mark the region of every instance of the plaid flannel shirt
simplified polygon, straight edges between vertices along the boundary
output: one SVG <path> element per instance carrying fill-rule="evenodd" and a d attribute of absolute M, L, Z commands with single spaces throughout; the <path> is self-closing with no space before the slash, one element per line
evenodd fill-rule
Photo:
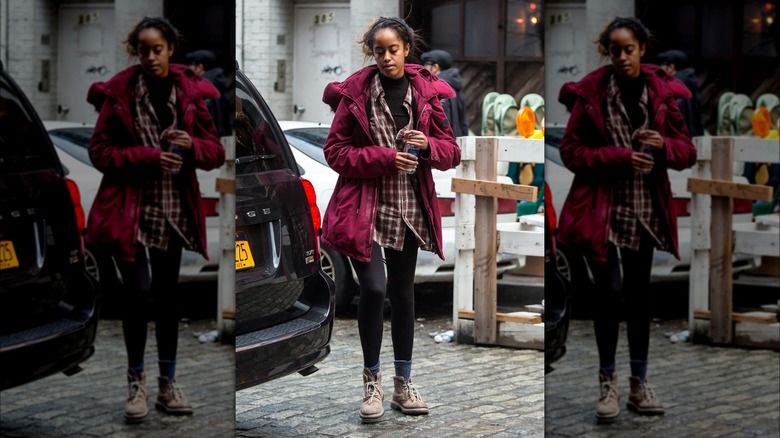
<path fill-rule="evenodd" d="M 648 179 L 656 177 L 652 174 L 647 174 L 633 172 L 629 175 L 621 175 L 617 177 L 617 187 L 609 236 L 609 240 L 618 247 L 637 251 L 640 245 L 642 228 L 648 231 L 655 241 L 658 248 L 667 251 L 673 251 L 662 230 L 658 213 L 654 211 L 652 195 L 649 189 Z M 644 85 L 639 104 L 645 116 L 643 124 L 632 133 L 629 115 L 623 104 L 615 75 L 612 74 L 607 89 L 607 110 L 606 127 L 615 145 L 640 151 L 643 145 L 637 140 L 636 131 L 647 129 L 650 118 L 648 89 Z"/>
<path fill-rule="evenodd" d="M 144 184 L 142 193 L 143 204 L 139 227 L 138 242 L 147 247 L 167 250 L 170 237 L 171 229 L 178 233 L 184 243 L 184 248 L 191 250 L 196 250 L 195 244 L 196 240 L 190 218 L 183 210 L 177 180 L 171 173 L 160 171 L 150 173 Z M 158 149 L 162 149 L 161 134 L 163 130 L 159 123 L 149 96 L 149 91 L 141 74 L 135 89 L 135 110 L 134 127 L 144 145 Z M 167 129 L 173 129 L 177 126 L 176 93 L 176 87 L 173 86 L 167 104 L 173 115 L 172 125 Z"/>
<path fill-rule="evenodd" d="M 415 194 L 410 177 L 405 173 L 401 172 L 395 175 L 383 177 L 380 189 L 374 239 L 381 247 L 402 251 L 404 244 L 405 232 L 404 227 L 408 226 L 416 236 L 419 247 L 429 251 L 433 251 L 432 238 L 429 226 Z M 379 73 L 372 80 L 370 85 L 371 101 L 371 109 L 370 128 L 377 145 L 403 151 L 404 139 L 397 135 L 401 130 L 396 128 L 391 112 L 385 99 L 385 94 L 380 82 Z M 410 115 L 409 124 L 404 128 L 413 129 L 412 96 L 411 84 L 407 90 L 403 103 Z"/>

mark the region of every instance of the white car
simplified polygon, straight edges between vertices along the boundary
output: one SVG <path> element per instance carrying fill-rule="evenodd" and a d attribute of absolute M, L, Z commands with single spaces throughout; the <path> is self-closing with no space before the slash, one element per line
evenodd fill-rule
<path fill-rule="evenodd" d="M 95 126 L 79 123 L 56 121 L 43 121 L 44 125 L 50 136 L 60 159 L 68 173 L 68 177 L 75 181 L 81 193 L 81 203 L 87 216 L 96 195 L 103 174 L 94 168 L 89 158 L 87 148 Z M 220 254 L 219 247 L 219 195 L 215 189 L 216 178 L 219 174 L 219 168 L 207 172 L 199 169 L 196 171 L 206 212 L 207 238 L 208 252 L 210 260 L 206 261 L 199 253 L 183 250 L 179 278 L 179 282 L 200 281 L 216 281 Z M 101 256 L 93 247 L 86 249 L 86 264 L 88 272 L 96 278 L 104 288 L 113 284 L 119 277 L 118 271 L 109 257 Z"/>
<path fill-rule="evenodd" d="M 315 188 L 319 210 L 324 214 L 339 175 L 327 165 L 322 148 L 331 126 L 317 123 L 290 121 L 278 121 L 286 136 L 300 169 L 301 176 L 312 182 Z M 442 242 L 445 262 L 432 252 L 419 251 L 415 274 L 415 284 L 434 282 L 452 282 L 456 255 L 455 240 L 454 194 L 451 190 L 451 180 L 456 174 L 455 168 L 443 172 L 433 169 L 433 178 L 442 218 Z M 342 309 L 351 303 L 357 291 L 357 276 L 349 263 L 348 258 L 329 248 L 322 246 L 322 268 L 336 283 L 336 291 L 337 309 Z M 525 260 L 523 256 L 497 254 L 497 274 L 501 274 L 524 266 Z M 517 202 L 512 200 L 499 200 L 497 222 L 517 222 Z M 501 175 L 498 182 L 511 183 L 511 178 Z"/>
<path fill-rule="evenodd" d="M 678 246 L 681 259 L 677 260 L 672 254 L 662 251 L 655 251 L 651 273 L 651 282 L 680 281 L 688 279 L 690 269 L 691 243 L 690 205 L 691 194 L 687 190 L 687 181 L 691 174 L 691 170 L 676 171 L 668 170 L 673 199 L 672 208 L 676 210 L 678 225 Z M 559 216 L 573 179 L 573 173 L 564 166 L 560 156 L 559 147 L 566 126 L 550 126 L 545 130 L 545 182 L 549 185 L 556 213 Z M 751 222 L 752 218 L 752 201 L 735 199 L 733 221 L 735 223 Z M 567 260 L 573 257 L 564 250 L 560 251 L 559 267 L 568 275 L 584 267 L 579 261 Z M 755 257 L 735 253 L 733 260 L 733 269 L 735 274 L 741 271 L 755 267 L 756 262 Z M 735 163 L 735 175 L 741 175 L 741 163 Z M 747 183 L 746 178 L 739 176 L 734 178 L 734 182 Z M 577 283 L 569 277 L 572 282 Z"/>

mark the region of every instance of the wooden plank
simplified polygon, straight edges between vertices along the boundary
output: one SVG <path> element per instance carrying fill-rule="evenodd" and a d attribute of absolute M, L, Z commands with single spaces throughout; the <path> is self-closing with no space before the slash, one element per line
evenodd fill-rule
<path fill-rule="evenodd" d="M 712 203 L 712 221 L 711 236 L 712 242 L 710 276 L 709 280 L 710 288 L 711 334 L 711 341 L 717 344 L 731 344 L 733 327 L 732 320 L 732 239 L 733 201 L 732 197 L 713 196 Z M 729 138 L 713 139 L 711 169 L 713 179 L 728 181 L 732 180 L 733 140 Z"/>
<path fill-rule="evenodd" d="M 514 184 L 501 183 L 484 179 L 470 180 L 454 177 L 456 178 L 452 178 L 451 190 L 457 193 L 461 193 L 498 198 L 512 199 L 522 201 L 536 201 L 538 187 Z"/>
<path fill-rule="evenodd" d="M 688 320 L 690 333 L 695 333 L 695 320 L 693 314 L 693 309 L 703 308 L 709 310 L 709 275 L 711 242 L 710 238 L 711 216 L 711 196 L 700 194 L 691 194 L 691 265 L 689 277 L 689 291 Z M 711 179 L 711 170 L 710 161 L 699 161 L 692 169 L 693 177 Z M 698 149 L 705 137 L 695 137 L 694 142 Z M 691 340 L 695 341 L 699 337 L 693 336 Z"/>
<path fill-rule="evenodd" d="M 544 257 L 544 230 L 529 231 L 521 230 L 521 224 L 517 223 L 502 223 L 497 226 L 497 249 L 499 253 L 506 253 L 520 255 L 535 256 Z"/>
<path fill-rule="evenodd" d="M 496 309 L 497 305 L 496 262 L 496 220 L 497 204 L 496 199 L 478 195 L 476 199 L 475 230 L 474 276 L 475 331 L 474 336 L 476 342 L 482 344 L 494 344 L 496 340 Z M 495 181 L 497 176 L 496 167 L 497 139 L 477 139 L 476 178 L 483 180 Z"/>
<path fill-rule="evenodd" d="M 475 160 L 477 155 L 476 146 L 479 141 L 490 140 L 498 141 L 497 161 L 508 162 L 544 163 L 544 140 L 540 139 L 527 139 L 520 137 L 473 136 L 458 138 L 458 142 L 461 147 L 461 161 L 471 161 Z"/>
<path fill-rule="evenodd" d="M 236 190 L 236 183 L 235 179 L 231 178 L 217 177 L 215 181 L 215 190 L 220 193 L 234 194 Z"/>
<path fill-rule="evenodd" d="M 728 197 L 742 199 L 747 199 L 757 201 L 771 201 L 773 193 L 772 187 L 759 185 L 736 183 L 725 180 L 709 180 L 693 178 L 689 178 L 687 182 L 687 190 L 693 193 L 708 194 L 714 196 Z"/>
<path fill-rule="evenodd" d="M 544 348 L 544 323 L 534 324 L 525 324 L 509 322 L 500 322 L 497 327 L 497 336 L 494 345 L 513 348 L 543 350 Z M 457 327 L 455 331 L 458 336 L 458 343 L 475 344 L 474 333 L 474 321 L 466 319 L 460 319 Z"/>
<path fill-rule="evenodd" d="M 753 223 L 740 223 L 733 225 L 734 237 L 734 252 L 755 255 L 780 257 L 780 235 L 776 229 L 763 230 L 758 228 L 757 224 Z"/>
<path fill-rule="evenodd" d="M 459 309 L 467 309 L 472 310 L 474 306 L 474 248 L 475 242 L 474 229 L 476 196 L 456 193 L 455 197 L 456 227 L 455 244 L 457 252 L 455 263 L 453 286 L 453 330 L 455 331 L 457 340 L 458 317 L 457 313 Z M 471 161 L 462 161 L 456 169 L 456 175 L 461 178 L 472 179 L 476 177 L 475 163 Z M 469 137 L 461 137 L 457 139 L 462 148 L 468 141 Z"/>
<path fill-rule="evenodd" d="M 712 159 L 712 146 L 715 142 L 729 139 L 733 141 L 734 147 L 733 159 L 737 161 L 750 162 L 766 162 L 777 163 L 780 159 L 780 144 L 777 140 L 746 137 L 695 137 L 694 142 L 697 149 L 697 161 L 707 161 Z"/>
<path fill-rule="evenodd" d="M 544 213 L 535 213 L 537 214 L 523 215 L 518 218 L 518 219 L 521 224 L 530 225 L 538 227 L 544 228 Z"/>
<path fill-rule="evenodd" d="M 500 322 L 510 322 L 528 324 L 534 324 L 541 323 L 542 321 L 541 315 L 535 312 L 513 312 L 511 313 L 496 313 L 496 320 Z M 475 320 L 475 311 L 461 310 L 457 314 L 460 319 L 466 319 Z"/>
<path fill-rule="evenodd" d="M 735 322 L 744 322 L 758 324 L 773 324 L 778 323 L 777 314 L 769 312 L 759 312 L 737 313 L 732 312 L 732 320 Z M 706 310 L 699 310 L 694 310 L 694 317 L 697 319 L 711 319 L 711 312 Z"/>

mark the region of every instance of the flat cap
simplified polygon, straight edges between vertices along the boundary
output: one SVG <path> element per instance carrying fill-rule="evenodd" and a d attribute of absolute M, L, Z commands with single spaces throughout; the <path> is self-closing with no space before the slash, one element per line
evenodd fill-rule
<path fill-rule="evenodd" d="M 450 68 L 452 64 L 452 56 L 447 52 L 443 50 L 433 50 L 428 52 L 423 53 L 421 56 L 423 63 L 433 63 L 438 64 L 442 71 Z"/>

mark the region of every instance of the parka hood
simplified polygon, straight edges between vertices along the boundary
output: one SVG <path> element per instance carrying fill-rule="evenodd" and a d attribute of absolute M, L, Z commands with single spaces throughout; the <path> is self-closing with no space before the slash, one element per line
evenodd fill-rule
<path fill-rule="evenodd" d="M 342 97 L 346 97 L 353 101 L 359 100 L 368 90 L 369 82 L 375 74 L 380 74 L 377 65 L 370 65 L 359 70 L 341 82 L 332 82 L 327 85 L 324 91 L 322 101 L 329 106 L 335 112 Z M 444 81 L 437 78 L 421 65 L 415 64 L 405 64 L 404 71 L 416 91 L 426 100 L 438 96 L 438 100 L 457 96 L 451 86 Z"/>
<path fill-rule="evenodd" d="M 598 102 L 603 91 L 610 74 L 614 71 L 612 65 L 606 65 L 588 74 L 577 82 L 568 82 L 562 86 L 558 99 L 560 103 L 564 104 L 570 113 L 577 99 L 583 99 L 591 102 L 598 106 Z M 657 93 L 657 97 L 662 101 L 669 98 L 682 99 L 691 97 L 691 93 L 684 84 L 667 73 L 659 66 L 652 64 L 641 64 L 639 73 L 644 76 L 651 88 Z"/>
<path fill-rule="evenodd" d="M 142 73 L 141 65 L 134 65 L 118 73 L 106 82 L 96 82 L 91 85 L 88 92 L 87 102 L 92 104 L 98 112 L 108 98 L 117 101 L 128 101 L 133 88 L 126 85 Z M 218 98 L 220 94 L 216 87 L 207 80 L 202 78 L 186 66 L 181 64 L 169 64 L 169 74 L 173 75 L 174 81 L 177 87 L 185 88 L 183 95 L 190 96 L 194 99 L 198 97 L 207 98 Z"/>

